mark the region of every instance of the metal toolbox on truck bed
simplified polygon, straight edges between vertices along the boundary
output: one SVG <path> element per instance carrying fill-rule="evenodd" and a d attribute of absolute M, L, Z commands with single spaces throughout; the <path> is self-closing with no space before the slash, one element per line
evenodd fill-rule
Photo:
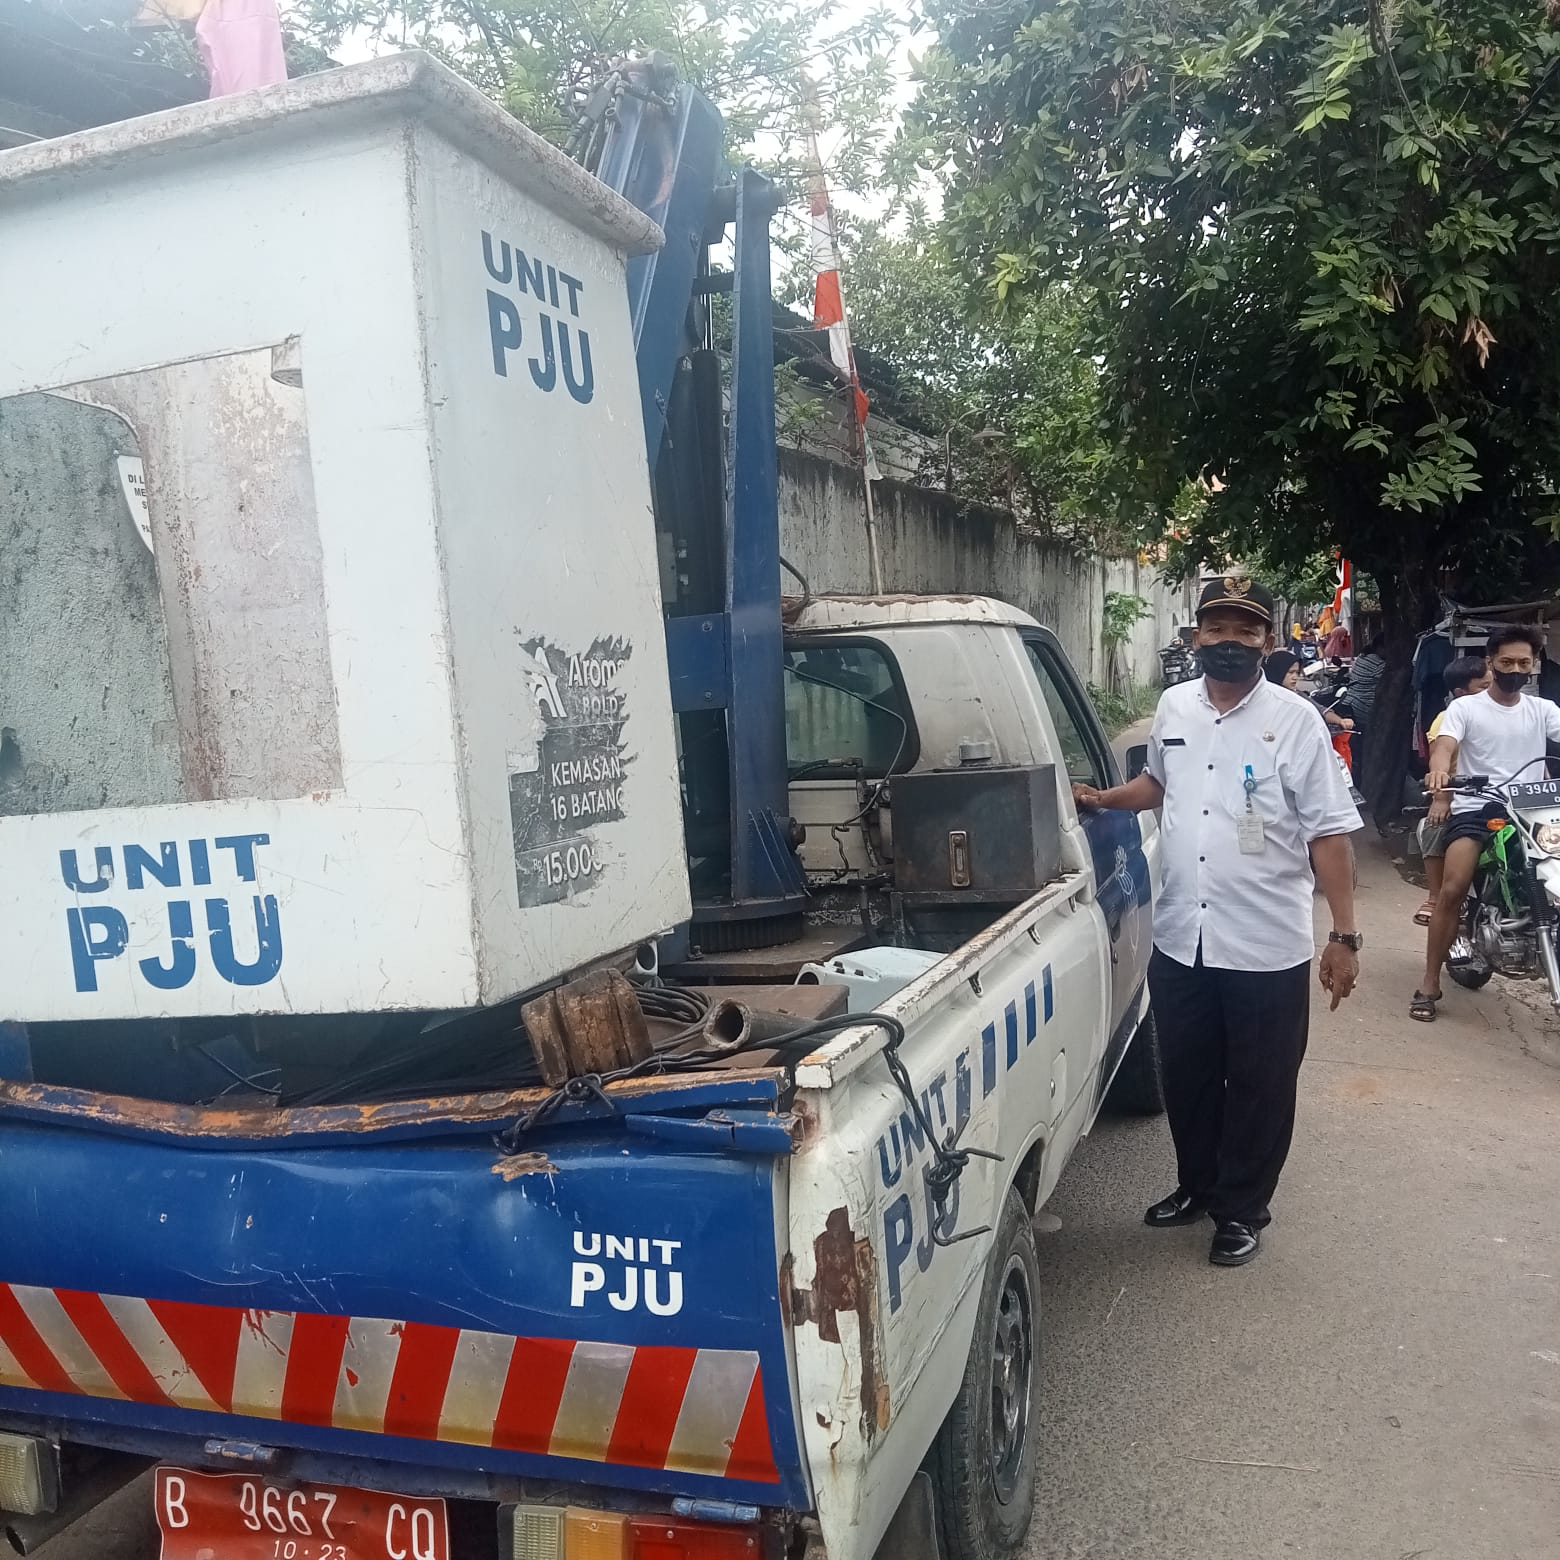
<path fill-rule="evenodd" d="M 1061 873 L 1061 841 L 1054 765 L 972 766 L 896 776 L 891 785 L 895 888 L 907 898 L 924 903 L 1017 901 L 1030 896 Z"/>
<path fill-rule="evenodd" d="M 640 843 L 680 838 L 680 807 L 639 387 L 625 286 L 625 256 L 659 244 L 656 225 L 424 55 L 370 63 L 0 153 L 0 286 L 15 299 L 0 346 L 0 546 L 17 568 L 0 581 L 0 945 L 0 1020 L 36 1021 L 451 1008 L 502 999 L 666 929 L 690 911 L 683 852 Z M 112 253 L 115 286 L 102 289 L 102 256 Z"/>

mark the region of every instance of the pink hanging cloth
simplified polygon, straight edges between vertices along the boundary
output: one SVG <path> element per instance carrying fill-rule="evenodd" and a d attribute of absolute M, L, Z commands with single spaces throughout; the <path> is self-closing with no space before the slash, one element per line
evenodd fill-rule
<path fill-rule="evenodd" d="M 207 0 L 197 19 L 195 31 L 200 53 L 210 78 L 210 98 L 214 98 L 285 82 L 287 77 L 281 26 L 276 0 Z"/>

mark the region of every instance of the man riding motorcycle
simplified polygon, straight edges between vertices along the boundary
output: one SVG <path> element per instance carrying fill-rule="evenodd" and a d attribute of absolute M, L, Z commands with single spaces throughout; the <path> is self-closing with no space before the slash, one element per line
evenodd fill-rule
<path fill-rule="evenodd" d="M 1425 785 L 1431 794 L 1446 792 L 1453 769 L 1487 774 L 1501 782 L 1543 759 L 1548 742 L 1560 742 L 1560 705 L 1521 692 L 1538 668 L 1545 642 L 1537 629 L 1512 625 L 1492 632 L 1486 651 L 1493 682 L 1484 692 L 1454 701 L 1444 713 L 1440 734 L 1432 745 Z M 1409 1005 L 1411 1018 L 1433 1023 L 1442 994 L 1439 980 L 1491 824 L 1504 810 L 1473 795 L 1455 794 L 1446 831 L 1443 879 L 1427 933 L 1427 957 L 1424 979 Z"/>

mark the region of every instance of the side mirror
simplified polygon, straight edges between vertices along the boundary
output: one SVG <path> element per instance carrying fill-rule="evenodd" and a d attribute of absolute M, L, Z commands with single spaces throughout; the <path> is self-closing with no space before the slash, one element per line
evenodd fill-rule
<path fill-rule="evenodd" d="M 1148 769 L 1148 748 L 1146 744 L 1137 744 L 1128 749 L 1125 756 L 1127 781 L 1133 780 Z"/>

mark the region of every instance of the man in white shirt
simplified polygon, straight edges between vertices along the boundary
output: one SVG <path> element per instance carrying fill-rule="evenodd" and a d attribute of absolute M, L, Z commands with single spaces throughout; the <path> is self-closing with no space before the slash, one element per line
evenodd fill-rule
<path fill-rule="evenodd" d="M 1560 742 L 1560 707 L 1550 700 L 1526 695 L 1521 691 L 1537 670 L 1544 651 L 1544 639 L 1535 629 L 1513 625 L 1490 634 L 1486 654 L 1493 682 L 1484 692 L 1454 701 L 1441 716 L 1440 733 L 1432 744 L 1425 784 L 1428 792 L 1444 792 L 1451 773 L 1487 775 L 1494 782 L 1545 779 L 1542 763 L 1549 742 Z M 1506 810 L 1475 795 L 1453 793 L 1451 817 L 1445 832 L 1442 886 L 1429 923 L 1425 975 L 1410 1004 L 1410 1016 L 1423 1022 L 1433 1022 L 1442 996 L 1440 977 L 1491 821 Z"/>
<path fill-rule="evenodd" d="M 1334 925 L 1318 976 L 1335 1009 L 1356 983 L 1361 942 L 1354 920 L 1350 835 L 1361 823 L 1324 728 L 1308 700 L 1264 679 L 1261 660 L 1274 649 L 1272 596 L 1249 578 L 1233 575 L 1209 583 L 1199 600 L 1197 642 L 1204 677 L 1165 690 L 1158 706 L 1145 773 L 1113 789 L 1073 788 L 1079 806 L 1163 810 L 1164 886 L 1156 902 L 1149 990 L 1161 1051 L 1167 1107 L 1180 1175 L 1177 1190 L 1148 1209 L 1144 1221 L 1155 1229 L 1187 1224 L 1211 1214 L 1217 1227 L 1209 1259 L 1219 1266 L 1239 1266 L 1255 1257 L 1292 1136 L 1298 1076 L 1307 1041 L 1314 882 L 1320 880 Z"/>

